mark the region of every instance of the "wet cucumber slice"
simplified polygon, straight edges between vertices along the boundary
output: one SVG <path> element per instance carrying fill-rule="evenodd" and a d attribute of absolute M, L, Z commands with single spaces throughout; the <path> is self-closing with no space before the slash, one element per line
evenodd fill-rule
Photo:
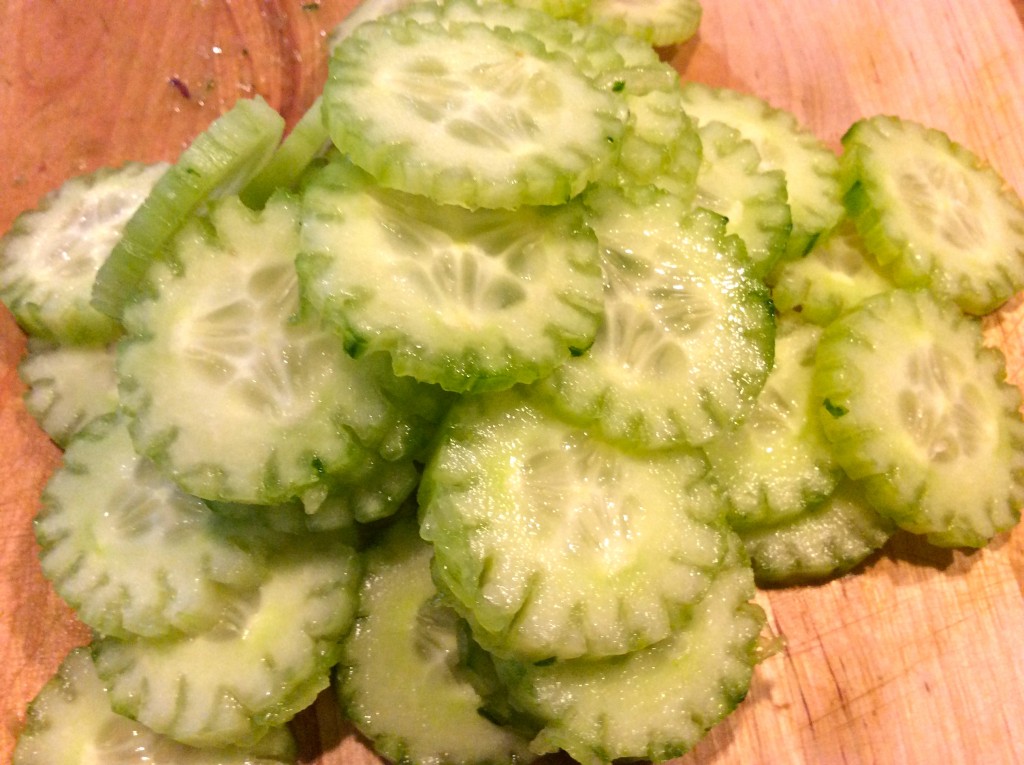
<path fill-rule="evenodd" d="M 384 186 L 429 197 L 442 204 L 494 208 L 560 204 L 577 195 L 614 160 L 625 124 L 626 109 L 621 99 L 597 87 L 570 58 L 549 52 L 536 36 L 477 23 L 422 24 L 399 13 L 363 24 L 335 47 L 323 96 L 328 129 L 336 146 Z"/>
<path fill-rule="evenodd" d="M 581 659 L 542 665 L 498 661 L 498 669 L 518 707 L 544 724 L 530 746 L 538 754 L 563 750 L 583 765 L 606 765 L 618 759 L 664 761 L 690 751 L 709 729 L 730 713 L 746 695 L 759 654 L 759 637 L 766 621 L 764 611 L 751 601 L 755 594 L 752 572 L 741 551 L 740 541 L 733 539 L 728 560 L 687 623 L 659 644 L 623 656 L 599 660 Z"/>
<path fill-rule="evenodd" d="M 843 137 L 843 173 L 849 187 L 844 200 L 866 244 L 896 284 L 904 287 L 927 286 L 932 292 L 956 302 L 966 313 L 981 315 L 991 312 L 1024 286 L 1024 204 L 1008 184 L 975 154 L 940 131 L 909 120 L 881 115 L 856 122 Z"/>
<path fill-rule="evenodd" d="M 704 209 L 697 209 L 671 195 L 657 192 L 629 197 L 612 189 L 601 189 L 587 195 L 592 224 L 605 255 L 605 315 L 593 345 L 586 353 L 565 363 L 539 384 L 562 415 L 596 430 L 604 437 L 630 448 L 653 449 L 706 442 L 735 426 L 751 410 L 771 367 L 776 327 L 765 284 L 751 275 L 750 262 L 739 239 L 725 234 L 725 219 Z"/>
<path fill-rule="evenodd" d="M 820 581 L 846 573 L 862 562 L 886 543 L 896 529 L 892 521 L 878 513 L 867 500 L 861 487 L 848 479 L 842 479 L 830 496 L 794 516 L 782 518 L 776 523 L 769 522 L 743 529 L 738 532 L 751 559 L 757 583 L 761 586 L 787 586 Z"/>
<path fill-rule="evenodd" d="M 372 742 L 376 751 L 391 761 L 419 765 L 514 765 L 532 760 L 524 739 L 486 719 L 479 711 L 482 701 L 470 683 L 457 672 L 460 654 L 458 614 L 440 600 L 431 577 L 432 548 L 420 538 L 414 516 L 401 518 L 366 554 L 366 568 L 360 591 L 360 604 L 354 625 L 347 637 L 337 675 L 337 691 L 344 712 Z"/>
<path fill-rule="evenodd" d="M 789 112 L 772 106 L 756 96 L 726 88 L 715 88 L 692 81 L 683 85 L 684 102 L 687 112 L 700 126 L 710 121 L 719 121 L 735 129 L 756 146 L 765 169 L 782 171 L 785 175 L 792 220 L 792 228 L 785 258 L 801 258 L 813 244 L 818 235 L 836 225 L 844 214 L 839 159 L 821 140 Z"/>
<path fill-rule="evenodd" d="M 869 296 L 892 289 L 896 286 L 880 269 L 874 258 L 867 250 L 852 221 L 845 217 L 836 227 L 818 239 L 804 258 L 783 262 L 771 276 L 773 302 L 780 313 L 798 314 L 802 320 L 824 326 Z"/>
<path fill-rule="evenodd" d="M 695 35 L 699 27 L 702 16 L 702 7 L 699 0 L 623 0 L 591 0 L 583 16 L 590 23 L 605 26 L 618 32 L 638 38 L 654 46 L 668 46 L 683 43 Z"/>
<path fill-rule="evenodd" d="M 604 296 L 597 243 L 584 222 L 579 205 L 521 208 L 515 211 L 462 208 L 379 187 L 368 174 L 341 160 L 323 168 L 309 184 L 303 198 L 302 249 L 297 264 L 303 297 L 340 331 L 347 349 L 355 355 L 382 350 L 390 354 L 395 371 L 458 393 L 508 388 L 518 382 L 532 382 L 593 342 Z"/>
<path fill-rule="evenodd" d="M 35 209 L 22 213 L 0 240 L 0 300 L 11 310 L 22 329 L 30 335 L 66 344 L 105 345 L 120 335 L 120 324 L 91 305 L 91 291 L 96 275 L 118 241 L 126 224 L 166 170 L 166 164 L 130 163 L 120 168 L 105 168 L 66 181 L 62 186 L 46 195 Z"/>
<path fill-rule="evenodd" d="M 999 351 L 983 347 L 980 322 L 962 315 L 953 304 L 940 303 L 927 291 L 894 290 L 868 299 L 826 328 L 819 345 L 814 385 L 824 428 L 837 460 L 849 476 L 863 483 L 866 495 L 878 511 L 908 531 L 926 535 L 933 543 L 949 546 L 980 546 L 1017 522 L 1024 495 L 1024 424 L 1019 413 L 1020 392 L 1006 382 L 1005 363 Z"/>
<path fill-rule="evenodd" d="M 567 57 L 604 92 L 623 102 L 628 114 L 617 159 L 600 180 L 606 182 L 613 180 L 620 185 L 653 184 L 690 197 L 700 158 L 700 144 L 696 129 L 683 110 L 678 73 L 645 42 L 597 25 L 562 19 L 555 21 L 548 14 L 515 4 L 482 0 L 450 0 L 442 4 L 418 3 L 402 11 L 403 15 L 422 23 L 481 23 L 491 28 L 502 27 L 529 34 L 539 39 L 549 52 Z"/>
<path fill-rule="evenodd" d="M 158 473 L 148 461 L 135 455 L 125 424 L 114 414 L 95 421 L 69 443 L 62 465 L 45 486 L 41 509 L 34 523 L 42 571 L 83 622 L 101 633 L 122 636 L 141 635 L 150 637 L 199 632 L 215 625 L 239 593 L 255 588 L 262 575 L 261 556 L 232 540 L 219 520 L 197 499 L 184 494 Z"/>
<path fill-rule="evenodd" d="M 92 287 L 92 304 L 98 311 L 120 320 L 127 302 L 137 295 L 138 287 L 152 262 L 160 258 L 161 251 L 191 216 L 210 200 L 237 193 L 259 170 L 272 155 L 279 143 L 284 129 L 284 119 L 258 95 L 252 99 L 240 99 L 232 109 L 217 119 L 184 150 L 175 163 L 157 180 L 149 194 L 124 226 L 121 237 L 99 269 Z"/>
<path fill-rule="evenodd" d="M 109 346 L 79 346 L 57 345 L 30 337 L 27 355 L 19 365 L 18 372 L 27 389 L 24 395 L 26 409 L 56 444 L 62 447 L 66 446 L 71 437 L 94 418 L 114 411 L 118 405 L 114 349 Z"/>
<path fill-rule="evenodd" d="M 347 633 L 354 616 L 360 569 L 359 557 L 342 536 L 327 533 L 312 535 L 282 535 L 269 547 L 266 574 L 256 594 L 236 601 L 234 610 L 209 632 L 173 639 L 124 641 L 106 637 L 93 645 L 97 672 L 108 689 L 113 709 L 183 743 L 195 746 L 250 746 L 309 706 L 329 684 L 330 669 L 339 659 L 341 638 Z"/>
<path fill-rule="evenodd" d="M 158 765 L 274 765 L 297 762 L 296 744 L 289 731 L 283 727 L 274 729 L 250 749 L 203 749 L 186 746 L 159 734 L 136 722 L 113 712 L 106 692 L 86 647 L 71 650 L 54 676 L 29 705 L 25 726 L 19 734 L 12 765 L 44 765 L 86 763 L 101 763 L 105 765 L 136 765 L 143 762 Z"/>
<path fill-rule="evenodd" d="M 146 280 L 149 299 L 132 304 L 125 314 L 126 338 L 119 351 L 118 370 L 122 406 L 131 416 L 131 431 L 136 447 L 189 493 L 206 499 L 272 505 L 299 496 L 322 483 L 325 477 L 359 470 L 374 451 L 395 460 L 421 443 L 416 421 L 389 399 L 385 389 L 393 375 L 386 360 L 372 356 L 355 361 L 345 353 L 335 334 L 314 316 L 301 316 L 295 257 L 299 250 L 299 204 L 292 196 L 275 196 L 260 213 L 248 209 L 234 196 L 212 204 L 208 217 L 191 220 L 172 242 L 170 261 L 155 264 Z"/>
<path fill-rule="evenodd" d="M 700 456 L 680 450 L 637 455 L 621 450 L 553 417 L 517 390 L 467 398 L 456 404 L 440 434 L 438 451 L 426 468 L 419 493 L 423 537 L 435 545 L 435 581 L 469 623 L 478 642 L 489 651 L 530 661 L 625 653 L 665 638 L 702 595 L 722 560 L 727 532 L 715 491 L 705 479 L 706 465 Z"/>
<path fill-rule="evenodd" d="M 698 130 L 702 149 L 702 160 L 696 180 L 696 205 L 712 210 L 727 219 L 726 232 L 740 236 L 754 265 L 754 274 L 763 280 L 771 272 L 776 262 L 785 255 L 792 226 L 792 217 L 788 201 L 785 176 L 781 170 L 762 170 L 760 155 L 753 143 L 743 138 L 739 132 L 721 122 L 711 121 L 702 125 Z"/>
<path fill-rule="evenodd" d="M 815 354 L 821 331 L 820 327 L 791 320 L 779 322 L 773 368 L 752 412 L 737 428 L 706 444 L 704 448 L 729 509 L 728 522 L 737 529 L 772 521 L 778 522 L 800 514 L 810 505 L 832 493 L 841 472 L 821 427 L 818 412 L 819 402 L 812 394 L 812 381 L 815 365 Z"/>
<path fill-rule="evenodd" d="M 323 118 L 322 99 L 320 95 L 294 126 L 258 173 L 246 183 L 239 193 L 241 200 L 252 209 L 262 209 L 276 190 L 293 190 L 313 160 L 326 153 L 331 145 L 330 137 Z"/>

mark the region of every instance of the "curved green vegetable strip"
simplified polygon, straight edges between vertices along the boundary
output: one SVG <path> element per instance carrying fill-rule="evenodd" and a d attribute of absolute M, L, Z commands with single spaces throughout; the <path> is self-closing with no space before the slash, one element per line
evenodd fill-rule
<path fill-rule="evenodd" d="M 260 97 L 239 100 L 232 109 L 217 119 L 184 150 L 175 163 L 161 176 L 139 208 L 125 224 L 121 238 L 98 271 L 92 290 L 92 305 L 101 312 L 119 320 L 127 302 L 136 296 L 138 287 L 151 263 L 159 257 L 164 247 L 195 211 L 212 198 L 235 193 L 253 177 L 270 157 L 278 145 L 284 130 L 284 119 Z"/>

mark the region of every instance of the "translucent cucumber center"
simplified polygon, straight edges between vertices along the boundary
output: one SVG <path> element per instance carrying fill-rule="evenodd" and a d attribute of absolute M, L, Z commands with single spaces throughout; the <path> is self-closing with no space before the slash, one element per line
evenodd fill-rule
<path fill-rule="evenodd" d="M 978 400 L 981 394 L 977 386 L 969 381 L 969 372 L 956 357 L 935 345 L 910 356 L 905 369 L 906 388 L 899 393 L 898 406 L 905 427 L 930 462 L 949 463 L 976 455 L 982 441 L 982 423 L 979 418 Z"/>
<path fill-rule="evenodd" d="M 421 119 L 441 127 L 450 136 L 469 145 L 508 152 L 517 152 L 520 146 L 534 144 L 544 138 L 535 116 L 559 108 L 563 100 L 560 88 L 546 75 L 540 61 L 524 55 L 498 62 L 485 62 L 463 69 L 454 68 L 439 56 L 427 55 L 415 59 L 383 80 L 382 85 L 411 107 Z"/>
<path fill-rule="evenodd" d="M 639 503 L 634 494 L 620 491 L 623 486 L 618 468 L 619 463 L 592 443 L 570 438 L 553 448 L 540 451 L 530 457 L 525 471 L 527 506 L 541 508 L 546 516 L 545 526 L 551 529 L 551 539 L 570 557 L 584 560 L 589 557 L 595 568 L 616 571 L 634 563 Z"/>
<path fill-rule="evenodd" d="M 900 185 L 903 193 L 910 204 L 921 226 L 939 236 L 955 248 L 965 250 L 984 245 L 985 237 L 978 223 L 981 199 L 967 177 L 955 168 L 940 164 L 933 164 L 923 173 L 913 170 L 904 172 L 900 177 Z"/>

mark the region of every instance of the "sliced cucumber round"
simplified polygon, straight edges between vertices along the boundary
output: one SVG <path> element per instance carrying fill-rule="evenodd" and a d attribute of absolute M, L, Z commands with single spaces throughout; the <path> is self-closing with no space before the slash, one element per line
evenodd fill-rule
<path fill-rule="evenodd" d="M 622 656 L 600 660 L 580 659 L 544 665 L 502 662 L 497 665 L 515 703 L 544 726 L 530 745 L 536 753 L 566 751 L 575 761 L 588 765 L 600 765 L 621 760 L 665 761 L 691 750 L 710 728 L 730 713 L 747 694 L 759 653 L 759 638 L 766 620 L 763 609 L 751 602 L 755 594 L 753 576 L 738 540 L 733 539 L 725 567 L 715 578 L 706 596 L 697 604 L 688 623 L 654 646 Z"/>
<path fill-rule="evenodd" d="M 328 129 L 336 146 L 384 186 L 429 197 L 438 203 L 493 208 L 562 204 L 577 195 L 614 160 L 625 124 L 626 109 L 621 99 L 601 89 L 568 57 L 549 52 L 534 35 L 476 23 L 423 24 L 397 13 L 361 25 L 335 47 L 323 96 Z"/>
<path fill-rule="evenodd" d="M 702 160 L 696 181 L 696 204 L 718 213 L 727 219 L 726 232 L 739 236 L 743 240 L 757 277 L 765 279 L 776 264 L 786 253 L 792 222 L 784 173 L 780 170 L 762 170 L 760 154 L 753 143 L 743 138 L 738 131 L 720 122 L 710 120 L 699 128 Z"/>
<path fill-rule="evenodd" d="M 291 733 L 284 727 L 272 729 L 250 749 L 217 748 L 213 749 L 189 747 L 112 711 L 109 698 L 96 670 L 87 648 L 75 648 L 65 658 L 57 672 L 29 705 L 25 727 L 20 731 L 11 765 L 43 765 L 89 763 L 108 765 L 137 765 L 142 762 L 160 765 L 276 765 L 297 762 L 297 747 Z"/>
<path fill-rule="evenodd" d="M 809 506 L 830 495 L 839 479 L 841 471 L 832 454 L 831 446 L 823 433 L 818 413 L 819 401 L 811 394 L 817 344 L 821 333 L 820 327 L 791 319 L 779 323 L 773 368 L 751 414 L 735 429 L 706 444 L 704 448 L 729 509 L 729 522 L 736 529 L 771 521 L 777 522 L 800 514 Z"/>
<path fill-rule="evenodd" d="M 94 421 L 68 445 L 62 466 L 54 473 L 43 491 L 42 507 L 34 522 L 42 571 L 82 621 L 102 634 L 155 637 L 203 631 L 215 625 L 238 594 L 256 587 L 263 573 L 261 556 L 229 536 L 214 514 L 197 499 L 184 494 L 134 451 L 124 422 L 114 414 Z"/>
<path fill-rule="evenodd" d="M 163 248 L 192 215 L 211 199 L 237 193 L 259 170 L 272 155 L 279 144 L 284 128 L 284 119 L 260 97 L 240 99 L 232 109 L 217 119 L 184 150 L 175 163 L 157 180 L 149 194 L 124 226 L 121 237 L 97 271 L 92 289 L 92 304 L 98 311 L 120 320 L 126 303 L 137 295 L 138 287 L 152 262 L 160 258 Z"/>
<path fill-rule="evenodd" d="M 505 388 L 519 382 L 532 382 L 592 343 L 600 317 L 603 289 L 597 245 L 577 205 L 521 208 L 517 210 L 470 210 L 379 187 L 370 176 L 344 161 L 326 165 L 308 185 L 303 202 L 302 251 L 297 264 L 304 297 L 341 332 L 346 348 L 354 355 L 377 351 L 390 353 L 395 371 L 460 393 Z"/>
<path fill-rule="evenodd" d="M 478 710 L 483 702 L 467 679 L 459 674 L 459 615 L 439 598 L 431 576 L 432 548 L 420 538 L 414 516 L 401 518 L 366 554 L 366 568 L 360 592 L 360 605 L 353 628 L 346 639 L 337 677 L 337 691 L 344 710 L 360 731 L 373 741 L 375 750 L 390 761 L 419 765 L 514 765 L 532 760 L 524 739 L 485 718 Z"/>
<path fill-rule="evenodd" d="M 105 345 L 120 335 L 120 323 L 91 306 L 91 292 L 97 273 L 117 243 L 125 226 L 168 167 L 164 164 L 130 163 L 120 168 L 102 168 L 92 173 L 72 178 L 45 196 L 36 208 L 21 214 L 0 241 L 0 299 L 11 310 L 22 329 L 31 335 L 66 344 Z"/>
<path fill-rule="evenodd" d="M 856 122 L 844 135 L 844 177 L 850 186 L 844 200 L 866 245 L 897 284 L 904 287 L 926 286 L 938 295 L 956 302 L 965 312 L 981 315 L 991 312 L 1024 286 L 1024 204 L 1006 182 L 975 154 L 940 131 L 909 120 L 881 115 Z"/>
<path fill-rule="evenodd" d="M 487 650 L 532 661 L 625 653 L 661 640 L 685 619 L 690 607 L 702 596 L 723 558 L 727 530 L 716 494 L 705 478 L 707 468 L 702 457 L 682 450 L 638 455 L 625 452 L 553 417 L 518 390 L 467 398 L 455 405 L 438 439 L 439 449 L 426 468 L 420 490 L 423 537 L 435 545 L 435 580 L 471 625 L 476 640 Z"/>
<path fill-rule="evenodd" d="M 211 630 L 196 635 L 158 640 L 104 638 L 93 645 L 97 672 L 108 689 L 113 709 L 183 743 L 199 747 L 250 746 L 309 706 L 329 684 L 329 672 L 340 656 L 340 641 L 350 627 L 354 616 L 360 569 L 359 555 L 347 544 L 343 535 L 320 534 L 312 535 L 281 535 L 270 548 L 267 558 L 267 573 L 255 594 L 235 601 L 235 609 Z"/>
<path fill-rule="evenodd" d="M 873 256 L 868 251 L 850 218 L 844 218 L 837 227 L 819 238 L 806 256 L 798 260 L 783 261 L 771 276 L 773 302 L 780 313 L 798 314 L 802 320 L 824 326 L 869 296 L 892 289 L 896 286 L 881 270 Z"/>
<path fill-rule="evenodd" d="M 937 301 L 928 291 L 891 290 L 866 300 L 827 327 L 819 344 L 814 381 L 822 422 L 838 462 L 850 477 L 863 482 L 867 497 L 878 511 L 911 532 L 925 534 L 933 543 L 950 546 L 980 546 L 1017 522 L 1024 497 L 1024 422 L 1020 417 L 1021 392 L 1006 382 L 1005 362 L 997 350 L 983 347 L 980 321 L 963 316 L 955 306 Z"/>
<path fill-rule="evenodd" d="M 785 175 L 792 220 L 792 228 L 785 257 L 795 259 L 803 256 L 821 233 L 834 227 L 844 214 L 839 157 L 790 112 L 773 106 L 756 96 L 727 88 L 717 88 L 690 81 L 683 86 L 685 109 L 700 126 L 710 121 L 719 121 L 734 128 L 757 147 L 764 169 L 781 170 Z"/>
<path fill-rule="evenodd" d="M 638 38 L 652 45 L 661 47 L 684 43 L 696 34 L 702 17 L 702 6 L 699 0 L 599 0 L 591 0 L 583 16 L 590 23 L 605 26 L 618 32 Z"/>
<path fill-rule="evenodd" d="M 114 349 L 110 346 L 74 346 L 53 344 L 30 337 L 27 354 L 18 367 L 18 374 L 27 387 L 24 397 L 26 409 L 35 419 L 42 429 L 58 446 L 65 447 L 72 436 L 95 418 L 112 412 L 118 408 L 118 399 Z"/>
<path fill-rule="evenodd" d="M 787 586 L 820 581 L 844 574 L 863 562 L 887 542 L 897 528 L 892 521 L 878 513 L 864 495 L 863 489 L 851 480 L 843 479 L 829 496 L 794 516 L 743 529 L 738 532 L 751 559 L 755 574 L 755 581 L 761 586 Z"/>
<path fill-rule="evenodd" d="M 274 196 L 261 213 L 248 209 L 234 196 L 212 205 L 209 218 L 193 218 L 173 241 L 172 261 L 155 265 L 146 281 L 150 298 L 132 304 L 124 316 L 128 334 L 119 351 L 118 372 L 122 407 L 131 415 L 131 433 L 137 448 L 189 493 L 206 499 L 259 504 L 276 504 L 298 496 L 322 483 L 326 476 L 361 470 L 368 456 L 378 451 L 395 460 L 421 443 L 416 421 L 390 400 L 385 389 L 393 375 L 386 359 L 371 355 L 357 361 L 346 354 L 335 334 L 314 316 L 301 316 L 295 258 L 299 248 L 299 205 L 290 195 Z"/>
<path fill-rule="evenodd" d="M 630 448 L 662 449 L 683 443 L 702 444 L 735 426 L 750 412 L 772 365 L 775 325 L 766 285 L 754 276 L 740 239 L 726 234 L 724 219 L 663 193 L 628 196 L 609 188 L 587 194 L 592 224 L 604 253 L 606 285 L 604 319 L 589 351 L 565 363 L 539 384 L 562 414 Z"/>

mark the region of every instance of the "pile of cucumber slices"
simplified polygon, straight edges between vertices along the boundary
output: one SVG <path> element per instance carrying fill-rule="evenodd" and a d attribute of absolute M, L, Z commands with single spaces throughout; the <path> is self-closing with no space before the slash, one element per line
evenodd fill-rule
<path fill-rule="evenodd" d="M 559 750 L 585 765 L 680 756 L 737 706 L 769 649 L 755 587 L 828 579 L 853 569 L 901 528 L 943 546 L 981 546 L 1016 523 L 1024 496 L 1024 422 L 1000 352 L 983 346 L 980 320 L 1024 287 L 1024 205 L 992 169 L 941 132 L 891 115 L 865 118 L 849 128 L 839 157 L 792 116 L 753 95 L 684 81 L 653 47 L 687 40 L 701 19 L 697 2 L 431 0 L 363 3 L 332 36 L 328 80 L 316 103 L 285 138 L 283 119 L 259 97 L 239 101 L 169 165 L 130 164 L 71 179 L 21 216 L 0 242 L 0 296 L 29 337 L 25 405 L 64 453 L 34 524 L 44 574 L 94 634 L 32 702 L 13 762 L 285 763 L 298 757 L 287 723 L 332 684 L 344 714 L 387 760 L 412 765 L 520 764 Z"/>

